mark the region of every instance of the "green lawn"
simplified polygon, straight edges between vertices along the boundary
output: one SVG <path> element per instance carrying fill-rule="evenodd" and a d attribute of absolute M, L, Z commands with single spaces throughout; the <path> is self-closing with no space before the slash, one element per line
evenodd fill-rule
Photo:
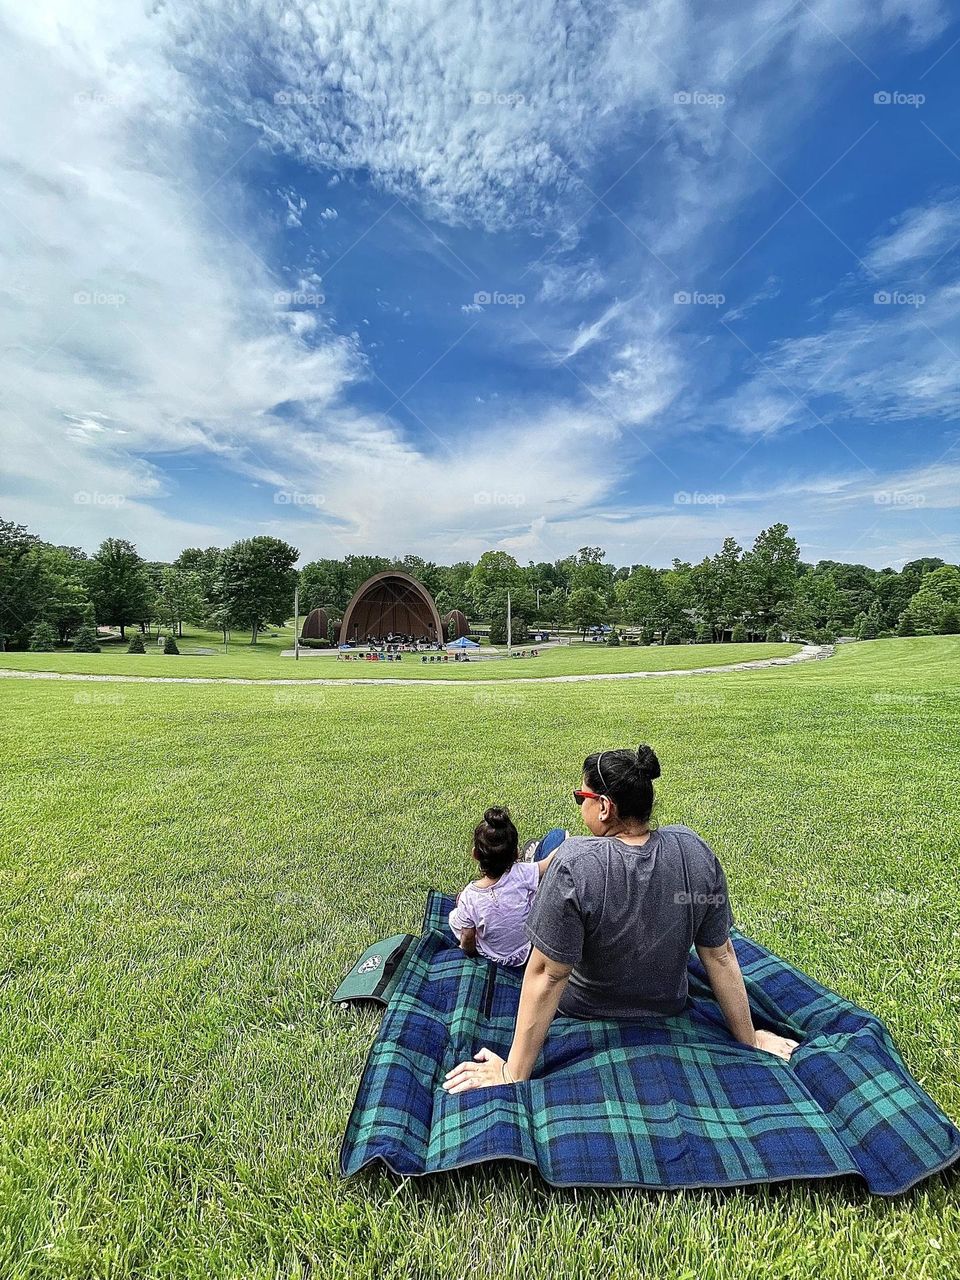
<path fill-rule="evenodd" d="M 659 820 L 691 823 L 713 844 L 727 869 L 738 927 L 886 1021 L 911 1071 L 954 1120 L 960 1119 L 960 909 L 956 887 L 960 851 L 960 638 L 883 640 L 844 647 L 829 661 L 692 680 L 492 688 L 215 686 L 0 681 L 0 914 L 3 946 L 0 1045 L 0 1277 L 10 1277 L 338 1277 L 516 1277 L 836 1278 L 956 1276 L 960 1244 L 960 1198 L 956 1175 L 938 1175 L 894 1203 L 870 1198 L 855 1181 L 671 1194 L 550 1190 L 526 1167 L 479 1168 L 449 1177 L 401 1182 L 375 1172 L 344 1183 L 337 1173 L 337 1148 L 378 1016 L 334 1011 L 327 997 L 348 965 L 375 937 L 417 927 L 428 887 L 458 888 L 469 876 L 467 834 L 488 802 L 510 804 L 524 838 L 558 822 L 578 825 L 569 793 L 589 750 L 650 741 L 660 753 Z"/>
<path fill-rule="evenodd" d="M 275 637 L 268 634 L 254 647 L 246 638 L 232 639 L 225 654 L 218 633 L 189 631 L 180 642 L 181 655 L 163 655 L 154 642 L 145 655 L 126 654 L 125 646 L 109 644 L 98 654 L 0 652 L 0 668 L 103 674 L 303 679 L 320 678 L 384 678 L 503 679 L 508 677 L 647 670 L 651 671 L 723 665 L 797 653 L 799 644 L 746 644 L 607 647 L 601 644 L 579 643 L 543 651 L 536 659 L 475 660 L 468 663 L 422 663 L 418 655 L 405 655 L 400 663 L 339 662 L 334 653 L 316 651 L 304 654 L 299 662 L 279 655 L 294 644 L 292 629 L 278 629 Z M 217 653 L 202 655 L 191 653 L 191 649 L 216 647 Z"/>

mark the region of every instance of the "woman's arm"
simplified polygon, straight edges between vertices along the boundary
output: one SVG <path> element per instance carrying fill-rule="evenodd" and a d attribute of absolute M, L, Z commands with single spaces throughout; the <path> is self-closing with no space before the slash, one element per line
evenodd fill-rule
<path fill-rule="evenodd" d="M 697 946 L 697 953 L 704 967 L 710 985 L 723 1013 L 729 1029 L 736 1040 L 750 1047 L 762 1049 L 788 1061 L 798 1042 L 767 1031 L 755 1031 L 742 975 L 732 942 L 728 938 L 722 946 L 712 948 Z"/>
<path fill-rule="evenodd" d="M 550 865 L 556 854 L 552 853 L 534 864 L 538 869 L 540 879 L 542 880 L 543 876 Z"/>
<path fill-rule="evenodd" d="M 528 961 L 523 981 L 512 1046 L 506 1061 L 484 1047 L 476 1054 L 475 1061 L 461 1063 L 446 1075 L 443 1087 L 448 1093 L 458 1093 L 477 1088 L 490 1087 L 529 1079 L 573 966 L 560 964 L 534 948 Z"/>

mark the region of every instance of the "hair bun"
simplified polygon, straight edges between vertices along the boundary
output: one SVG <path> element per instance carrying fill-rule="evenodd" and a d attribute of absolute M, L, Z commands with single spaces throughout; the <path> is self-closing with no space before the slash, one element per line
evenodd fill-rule
<path fill-rule="evenodd" d="M 649 745 L 641 744 L 637 749 L 637 768 L 643 775 L 651 780 L 661 777 L 661 769 L 659 761 L 655 752 Z"/>
<path fill-rule="evenodd" d="M 483 821 L 487 824 L 493 827 L 504 827 L 512 823 L 511 816 L 507 808 L 499 806 L 494 806 L 487 809 L 483 816 Z"/>

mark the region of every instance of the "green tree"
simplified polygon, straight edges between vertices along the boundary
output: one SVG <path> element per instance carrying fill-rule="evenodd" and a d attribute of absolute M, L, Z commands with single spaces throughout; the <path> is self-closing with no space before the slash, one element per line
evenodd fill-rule
<path fill-rule="evenodd" d="M 176 643 L 176 639 L 172 633 L 167 633 L 164 640 L 163 651 L 164 655 L 179 655 L 179 649 Z"/>
<path fill-rule="evenodd" d="M 615 594 L 622 608 L 624 620 L 634 625 L 646 626 L 652 629 L 660 629 L 665 623 L 667 615 L 667 601 L 665 588 L 660 572 L 650 566 L 640 565 L 634 568 L 626 579 L 618 582 L 615 587 Z"/>
<path fill-rule="evenodd" d="M 128 654 L 145 654 L 145 648 L 143 636 L 140 631 L 135 631 L 131 637 L 127 650 Z"/>
<path fill-rule="evenodd" d="M 151 584 L 143 560 L 129 541 L 115 538 L 106 538 L 89 564 L 88 588 L 98 618 L 102 623 L 119 626 L 121 638 L 125 637 L 125 627 L 132 622 L 140 621 L 149 607 L 152 594 Z"/>
<path fill-rule="evenodd" d="M 98 641 L 93 605 L 88 605 L 85 610 L 83 618 L 74 638 L 71 651 L 82 653 L 100 652 L 101 648 Z"/>
<path fill-rule="evenodd" d="M 281 626 L 291 614 L 297 575 L 294 567 L 300 552 L 290 544 L 271 536 L 262 535 L 249 539 L 239 540 L 223 552 L 219 562 L 217 595 L 226 625 L 232 628 L 250 628 L 252 644 L 256 644 L 260 629 L 265 625 Z"/>
<path fill-rule="evenodd" d="M 325 608 L 331 617 L 342 617 L 352 593 L 349 589 L 346 566 L 342 561 L 331 559 L 322 559 L 308 562 L 300 571 L 299 581 L 301 608 L 305 615 L 315 608 Z"/>
<path fill-rule="evenodd" d="M 571 592 L 568 603 L 568 613 L 570 624 L 584 636 L 588 628 L 600 625 L 603 619 L 605 606 L 603 598 L 598 591 L 582 586 Z"/>
<path fill-rule="evenodd" d="M 51 652 L 55 650 L 56 634 L 50 624 L 42 618 L 35 626 L 31 636 L 29 648 L 31 652 Z"/>
<path fill-rule="evenodd" d="M 180 573 L 193 575 L 194 591 L 199 591 L 200 601 L 192 611 L 183 615 L 184 620 L 201 625 L 208 626 L 209 620 L 218 607 L 217 588 L 219 563 L 222 552 L 219 547 L 211 546 L 204 549 L 196 548 L 189 548 L 183 551 L 174 562 L 173 568 Z"/>
<path fill-rule="evenodd" d="M 732 629 L 731 640 L 734 643 L 745 643 L 749 640 L 747 630 L 743 622 L 738 621 Z"/>
<path fill-rule="evenodd" d="M 466 591 L 473 607 L 472 611 L 481 618 L 492 619 L 494 607 L 505 607 L 505 593 L 508 588 L 518 592 L 524 585 L 523 573 L 514 557 L 503 551 L 487 551 L 482 554 L 466 582 Z"/>
<path fill-rule="evenodd" d="M 854 633 L 860 640 L 868 640 L 877 638 L 878 630 L 875 615 L 861 612 L 855 622 Z"/>
<path fill-rule="evenodd" d="M 923 574 L 919 588 L 908 604 L 904 617 L 908 616 L 916 634 L 920 635 L 941 633 L 944 614 L 950 609 L 960 609 L 960 567 L 943 565 Z"/>
<path fill-rule="evenodd" d="M 3 519 L 0 523 L 0 650 L 29 643 L 31 629 L 42 608 L 42 587 L 32 572 L 27 572 L 27 552 L 40 544 L 40 539 L 25 527 Z"/>
<path fill-rule="evenodd" d="M 771 624 L 783 620 L 793 598 L 798 576 L 799 548 L 795 539 L 790 535 L 786 524 L 777 523 L 762 531 L 756 538 L 753 549 L 742 557 L 742 567 L 746 612 L 755 625 L 764 630 Z"/>
<path fill-rule="evenodd" d="M 732 627 L 735 621 L 741 617 L 745 609 L 742 549 L 733 537 L 726 537 L 721 550 L 713 559 L 717 584 L 716 590 L 719 603 L 717 626 L 724 632 Z"/>
<path fill-rule="evenodd" d="M 155 608 L 157 617 L 181 638 L 183 622 L 200 623 L 208 610 L 202 579 L 199 573 L 174 566 L 163 568 Z"/>
<path fill-rule="evenodd" d="M 529 623 L 535 611 L 535 599 L 525 587 L 521 586 L 510 591 L 511 639 L 512 644 L 523 644 L 529 637 Z M 492 644 L 505 644 L 507 636 L 507 590 L 503 589 L 490 592 L 487 598 L 488 602 L 490 630 L 490 640 Z"/>

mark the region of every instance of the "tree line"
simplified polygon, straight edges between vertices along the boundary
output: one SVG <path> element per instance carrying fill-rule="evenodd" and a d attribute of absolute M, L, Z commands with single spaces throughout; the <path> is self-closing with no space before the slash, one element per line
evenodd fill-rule
<path fill-rule="evenodd" d="M 299 584 L 302 613 L 321 606 L 334 618 L 341 617 L 352 594 L 371 574 L 398 569 L 425 583 L 442 614 L 459 608 L 476 624 L 488 625 L 494 643 L 505 640 L 508 591 L 516 642 L 524 642 L 533 626 L 587 630 L 604 625 L 629 629 L 644 643 L 799 637 L 827 642 L 841 634 L 869 637 L 960 632 L 960 568 L 933 556 L 913 560 L 899 570 L 823 560 L 811 565 L 800 560 L 798 544 L 782 522 L 760 532 L 749 550 L 728 536 L 718 552 L 694 564 L 674 559 L 669 569 L 640 564 L 615 567 L 600 547 L 586 547 L 556 561 L 521 564 L 505 551 L 486 551 L 475 561 L 441 565 L 412 554 L 396 559 L 365 554 L 311 561 L 298 570 L 299 549 L 271 535 L 242 539 L 225 548 L 187 548 L 172 562 L 145 561 L 127 539 L 107 538 L 92 556 L 77 547 L 52 545 L 18 524 L 0 519 L 0 648 L 47 648 L 71 642 L 80 648 L 95 646 L 98 624 L 146 632 L 152 625 L 179 636 L 185 623 L 223 632 L 248 629 L 253 644 L 264 626 L 281 626 L 291 617 L 294 588 Z"/>

